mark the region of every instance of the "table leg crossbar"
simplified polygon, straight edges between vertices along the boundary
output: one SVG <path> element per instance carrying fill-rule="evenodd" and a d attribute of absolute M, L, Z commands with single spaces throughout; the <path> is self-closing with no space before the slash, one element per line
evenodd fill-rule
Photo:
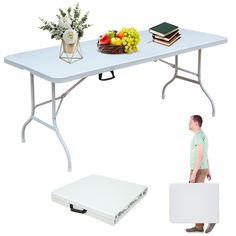
<path fill-rule="evenodd" d="M 63 147 L 67 157 L 68 163 L 68 171 L 72 170 L 71 158 L 69 150 L 66 144 L 61 135 L 57 125 L 57 121 L 56 118 L 61 107 L 63 101 L 66 96 L 83 81 L 87 78 L 86 77 L 81 79 L 60 96 L 56 97 L 55 84 L 56 83 L 51 83 L 51 90 L 52 96 L 51 100 L 48 100 L 44 102 L 37 104 L 35 104 L 35 97 L 34 80 L 34 76 L 31 72 L 30 75 L 30 79 L 31 99 L 31 112 L 30 116 L 26 122 L 24 124 L 22 128 L 21 136 L 22 142 L 25 142 L 25 130 L 28 124 L 33 120 L 47 127 L 55 132 L 59 140 Z M 40 119 L 35 116 L 35 109 L 39 107 L 48 104 L 48 103 L 52 103 L 52 124 L 50 124 Z M 57 107 L 56 106 L 56 100 L 60 100 L 60 101 Z"/>
<path fill-rule="evenodd" d="M 165 84 L 162 90 L 162 99 L 166 98 L 165 97 L 165 91 L 168 85 L 172 83 L 175 79 L 179 79 L 187 81 L 193 83 L 199 84 L 200 86 L 200 87 L 205 94 L 209 100 L 211 104 L 212 108 L 212 116 L 215 116 L 215 106 L 213 101 L 210 96 L 206 91 L 202 84 L 201 79 L 201 50 L 202 49 L 198 50 L 198 72 L 196 73 L 182 68 L 178 66 L 178 55 L 175 56 L 175 62 L 174 64 L 161 59 L 160 61 L 167 64 L 173 68 L 175 69 L 174 75 L 172 79 Z M 195 80 L 188 78 L 187 77 L 178 75 L 178 71 L 182 71 L 189 74 L 193 75 L 197 77 L 197 80 Z"/>

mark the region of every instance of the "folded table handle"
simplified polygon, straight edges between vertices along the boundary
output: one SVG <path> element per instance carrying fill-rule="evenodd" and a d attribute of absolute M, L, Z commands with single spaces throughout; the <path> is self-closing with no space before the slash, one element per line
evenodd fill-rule
<path fill-rule="evenodd" d="M 112 75 L 111 77 L 107 78 L 102 78 L 103 73 L 100 73 L 99 76 L 99 80 L 104 81 L 110 80 L 115 78 L 114 71 L 110 71 Z"/>
<path fill-rule="evenodd" d="M 81 213 L 82 214 L 84 214 L 88 211 L 86 209 L 80 210 L 74 208 L 72 203 L 71 205 L 70 203 L 70 208 L 72 212 Z"/>

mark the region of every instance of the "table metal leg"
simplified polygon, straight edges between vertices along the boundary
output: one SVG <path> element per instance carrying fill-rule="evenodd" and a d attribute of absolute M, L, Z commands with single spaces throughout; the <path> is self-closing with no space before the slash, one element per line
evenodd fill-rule
<path fill-rule="evenodd" d="M 166 98 L 165 97 L 165 90 L 167 86 L 175 80 L 177 75 L 178 69 L 178 55 L 176 55 L 175 58 L 175 66 L 174 64 L 175 72 L 173 78 L 168 82 L 165 84 L 162 90 L 162 99 Z M 173 68 L 172 64 L 168 63 L 166 63 L 172 66 Z M 162 62 L 166 62 L 164 61 L 162 60 Z"/>
<path fill-rule="evenodd" d="M 55 132 L 59 140 L 63 147 L 67 157 L 68 163 L 68 171 L 72 171 L 72 166 L 70 153 L 68 148 L 61 135 L 57 126 L 56 115 L 57 117 L 56 104 L 55 87 L 55 83 L 51 83 L 52 99 L 52 115 L 53 129 Z"/>
<path fill-rule="evenodd" d="M 41 124 L 54 131 L 63 147 L 67 157 L 68 163 L 68 171 L 72 171 L 72 166 L 70 153 L 68 148 L 65 142 L 62 137 L 57 125 L 57 121 L 56 119 L 64 99 L 68 94 L 82 82 L 87 78 L 85 77 L 83 78 L 78 81 L 72 86 L 68 89 L 62 94 L 56 98 L 55 83 L 51 83 L 51 90 L 52 96 L 51 94 L 51 99 L 40 103 L 39 104 L 35 104 L 35 95 L 34 80 L 34 76 L 31 72 L 30 74 L 30 79 L 31 99 L 31 112 L 30 116 L 26 122 L 24 124 L 22 128 L 21 135 L 22 142 L 25 142 L 25 130 L 27 126 L 32 120 L 36 121 Z M 50 124 L 46 122 L 35 116 L 35 109 L 50 103 L 52 103 L 52 124 Z M 60 101 L 57 107 L 56 105 L 56 100 L 60 100 Z"/>
<path fill-rule="evenodd" d="M 30 81 L 31 97 L 31 113 L 29 118 L 24 124 L 22 128 L 21 135 L 21 139 L 24 144 L 25 141 L 25 131 L 26 127 L 32 120 L 34 116 L 35 112 L 35 98 L 34 81 L 34 76 L 31 72 L 30 74 Z"/>
<path fill-rule="evenodd" d="M 212 108 L 212 115 L 214 118 L 215 114 L 215 106 L 213 101 L 209 95 L 206 91 L 202 84 L 201 79 L 201 49 L 199 49 L 198 52 L 198 72 L 196 73 L 193 72 L 182 68 L 178 66 L 178 57 L 176 54 L 175 59 L 175 64 L 170 63 L 163 60 L 159 60 L 169 65 L 173 68 L 175 68 L 175 72 L 173 77 L 170 81 L 165 84 L 162 90 L 162 99 L 166 98 L 165 97 L 165 91 L 166 87 L 176 79 L 179 79 L 187 81 L 193 83 L 199 84 L 200 86 L 200 87 L 205 94 L 209 100 L 211 104 Z M 182 76 L 178 75 L 178 71 L 182 71 L 189 74 L 193 75 L 197 77 L 197 80 L 195 80 Z"/>
<path fill-rule="evenodd" d="M 212 115 L 214 118 L 215 114 L 215 106 L 213 101 L 209 94 L 207 93 L 202 84 L 201 79 L 201 50 L 198 50 L 198 81 L 200 86 L 202 90 L 205 94 L 209 100 L 211 104 L 212 108 Z"/>

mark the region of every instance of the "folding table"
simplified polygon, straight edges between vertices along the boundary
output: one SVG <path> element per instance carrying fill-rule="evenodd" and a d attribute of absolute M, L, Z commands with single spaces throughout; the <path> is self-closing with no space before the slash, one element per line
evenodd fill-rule
<path fill-rule="evenodd" d="M 89 176 L 52 191 L 52 200 L 57 203 L 61 204 L 68 207 L 72 211 L 78 213 L 85 214 L 110 224 L 114 225 L 146 195 L 148 188 L 145 186 L 115 179 L 110 178 L 98 175 Z"/>
<path fill-rule="evenodd" d="M 105 80 L 114 78 L 114 70 L 136 65 L 152 61 L 159 61 L 169 64 L 174 70 L 174 75 L 172 79 L 166 83 L 162 90 L 162 99 L 165 99 L 165 91 L 168 85 L 176 79 L 179 79 L 198 84 L 210 101 L 212 108 L 212 115 L 215 116 L 215 107 L 213 101 L 202 85 L 201 78 L 201 56 L 203 48 L 219 45 L 227 42 L 226 38 L 221 36 L 200 32 L 184 29 L 180 29 L 181 37 L 178 41 L 169 47 L 152 42 L 152 35 L 147 31 L 140 31 L 140 42 L 138 46 L 138 52 L 127 54 L 111 55 L 98 52 L 97 47 L 97 40 L 86 41 L 81 43 L 81 49 L 83 53 L 83 59 L 73 64 L 69 64 L 59 59 L 58 55 L 59 51 L 59 47 L 53 47 L 20 53 L 4 57 L 4 62 L 18 68 L 26 70 L 30 72 L 31 104 L 31 113 L 29 118 L 23 126 L 21 135 L 23 143 L 25 140 L 25 130 L 27 125 L 33 120 L 38 122 L 54 131 L 62 145 L 66 154 L 68 162 L 68 170 L 70 171 L 72 167 L 69 149 L 64 141 L 58 128 L 56 119 L 61 106 L 64 99 L 71 91 L 88 77 L 94 75 L 98 74 L 100 80 Z M 35 105 L 35 99 L 34 76 L 37 76 L 51 83 L 51 99 Z M 178 55 L 189 52 L 198 50 L 198 67 L 197 72 L 193 72 L 180 67 L 178 63 Z M 35 111 L 38 107 L 50 103 L 52 104 L 52 125 L 40 119 L 35 115 Z M 64 93 L 60 96 L 56 96 L 55 85 L 58 83 L 65 83 L 74 80 L 78 81 Z M 197 80 L 195 80 L 179 75 L 179 70 L 197 77 Z M 175 55 L 175 63 L 173 64 L 162 59 Z M 102 73 L 112 71 L 112 78 L 102 78 Z M 57 107 L 56 100 L 60 101 Z"/>
<path fill-rule="evenodd" d="M 204 223 L 219 223 L 219 183 L 176 183 L 170 185 L 169 199 L 170 203 L 169 207 L 170 211 L 170 221 L 173 223 L 197 223 L 195 222 Z"/>

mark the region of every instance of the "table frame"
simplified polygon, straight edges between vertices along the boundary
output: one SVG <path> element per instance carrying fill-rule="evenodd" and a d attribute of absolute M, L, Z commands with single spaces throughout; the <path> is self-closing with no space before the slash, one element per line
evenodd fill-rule
<path fill-rule="evenodd" d="M 165 60 L 160 59 L 160 61 L 165 63 L 169 65 L 176 70 L 175 71 L 173 78 L 170 81 L 166 83 L 162 90 L 162 99 L 166 98 L 165 97 L 165 91 L 168 85 L 172 83 L 175 79 L 179 79 L 193 83 L 195 83 L 200 85 L 200 87 L 205 94 L 209 100 L 211 104 L 212 108 L 212 115 L 214 118 L 215 114 L 215 107 L 214 103 L 212 99 L 203 86 L 201 80 L 201 57 L 202 51 L 200 48 L 198 51 L 198 69 L 197 73 L 184 69 L 178 66 L 178 55 L 175 56 L 175 64 L 170 63 L 165 61 Z M 197 80 L 195 80 L 182 76 L 178 75 L 178 71 L 182 71 L 189 74 L 196 76 L 197 76 Z"/>
<path fill-rule="evenodd" d="M 60 96 L 56 97 L 56 92 L 55 83 L 51 82 L 51 100 L 48 100 L 44 102 L 37 104 L 35 104 L 35 91 L 34 80 L 34 76 L 31 72 L 30 75 L 30 80 L 31 108 L 31 112 L 30 116 L 26 122 L 24 124 L 22 128 L 21 135 L 21 139 L 24 144 L 25 140 L 25 132 L 26 128 L 31 121 L 33 120 L 41 124 L 54 131 L 56 134 L 66 154 L 68 163 L 68 171 L 72 171 L 72 167 L 71 156 L 68 148 L 58 128 L 57 123 L 57 116 L 60 109 L 63 101 L 66 96 L 76 87 L 82 82 L 86 79 L 86 77 L 81 79 Z M 35 116 L 35 109 L 39 107 L 47 104 L 49 103 L 53 104 L 52 105 L 52 124 L 50 124 L 42 120 Z M 57 107 L 56 105 L 56 100 L 60 100 L 60 101 Z"/>
<path fill-rule="evenodd" d="M 21 139 L 24 144 L 25 140 L 25 130 L 29 123 L 33 120 L 47 127 L 55 132 L 63 148 L 67 157 L 68 167 L 68 171 L 72 171 L 72 165 L 71 156 L 68 148 L 59 130 L 57 123 L 57 116 L 61 107 L 63 101 L 66 96 L 75 88 L 87 78 L 87 77 L 82 78 L 78 81 L 71 87 L 63 93 L 60 96 L 56 97 L 56 87 L 54 82 L 51 82 L 51 99 L 40 103 L 35 105 L 35 93 L 34 78 L 34 74 L 30 72 L 30 83 L 31 107 L 31 111 L 30 115 L 28 119 L 24 124 L 22 128 L 21 135 Z M 161 59 L 155 61 L 160 61 L 167 64 L 175 69 L 173 78 L 165 84 L 162 90 L 162 99 L 166 98 L 165 97 L 165 91 L 168 85 L 172 83 L 175 79 L 179 79 L 200 85 L 200 87 L 210 101 L 212 108 L 212 116 L 215 116 L 215 109 L 214 102 L 204 88 L 201 81 L 201 49 L 198 50 L 198 69 L 197 73 L 179 67 L 178 62 L 178 55 L 175 55 L 175 63 L 173 64 Z M 45 105 L 51 103 L 52 115 L 52 125 L 36 117 L 35 112 L 36 108 Z M 178 75 L 178 71 L 182 71 L 197 77 L 197 81 L 183 76 Z M 112 77 L 107 79 L 100 79 L 103 77 L 99 73 L 99 79 L 105 81 L 109 79 L 113 79 L 115 76 L 112 70 Z M 56 100 L 60 100 L 58 107 L 56 104 Z"/>

